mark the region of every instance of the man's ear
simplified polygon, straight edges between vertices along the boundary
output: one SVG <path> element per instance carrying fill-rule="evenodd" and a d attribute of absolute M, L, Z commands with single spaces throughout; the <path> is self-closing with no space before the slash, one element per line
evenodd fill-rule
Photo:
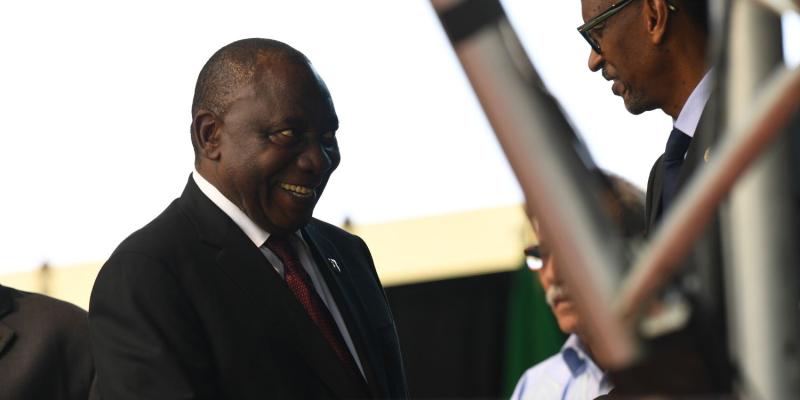
<path fill-rule="evenodd" d="M 214 160 L 219 160 L 220 156 L 220 148 L 221 122 L 213 112 L 201 109 L 194 115 L 192 123 L 192 136 L 196 145 L 198 157 Z"/>
<path fill-rule="evenodd" d="M 652 44 L 657 45 L 661 44 L 665 38 L 668 21 L 670 17 L 668 0 L 645 0 L 645 10 L 648 35 Z"/>

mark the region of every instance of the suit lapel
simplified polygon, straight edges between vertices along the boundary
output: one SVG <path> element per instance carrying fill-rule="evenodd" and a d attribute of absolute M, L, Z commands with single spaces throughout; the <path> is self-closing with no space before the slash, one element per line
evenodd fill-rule
<path fill-rule="evenodd" d="M 690 179 L 694 172 L 696 170 L 705 148 L 702 137 L 698 137 L 700 133 L 699 129 L 698 129 L 695 136 L 691 142 L 686 154 L 686 157 L 680 171 L 678 177 L 677 186 L 676 191 L 681 194 L 682 189 L 686 182 Z"/>
<path fill-rule="evenodd" d="M 196 223 L 202 241 L 219 249 L 215 261 L 217 265 L 245 294 L 253 306 L 249 313 L 266 324 L 268 330 L 276 339 L 292 347 L 329 388 L 340 397 L 349 398 L 362 396 L 363 391 L 344 370 L 335 354 L 294 295 L 263 254 L 237 226 L 198 189 L 196 185 L 191 179 L 181 199 L 190 211 Z"/>
<path fill-rule="evenodd" d="M 356 317 L 367 315 L 359 293 L 352 281 L 352 274 L 351 265 L 342 264 L 343 258 L 336 247 L 327 239 L 316 230 L 312 222 L 302 232 L 311 249 L 312 254 L 333 296 L 345 322 L 364 371 L 369 389 L 374 397 L 386 397 L 389 392 L 383 389 L 388 388 L 380 360 L 376 360 L 367 339 L 375 336 L 372 330 L 369 319 L 360 318 Z M 332 262 L 338 265 L 338 270 L 333 266 Z"/>
<path fill-rule="evenodd" d="M 712 123 L 714 119 L 717 106 L 717 96 L 712 95 L 705 106 L 689 148 L 687 150 L 686 158 L 679 174 L 678 181 L 678 192 L 686 184 L 697 169 L 704 161 L 706 151 L 710 149 L 715 143 L 720 129 L 712 130 Z"/>
<path fill-rule="evenodd" d="M 702 158 L 702 154 L 704 151 L 704 146 L 701 142 L 700 138 L 694 137 L 688 148 L 684 162 L 681 167 L 678 177 L 675 200 L 681 195 L 681 191 L 684 185 L 692 175 L 697 167 L 698 160 Z M 663 162 L 663 154 L 656 162 L 654 166 L 654 177 L 652 197 L 652 211 L 649 216 L 648 227 L 654 227 L 663 216 L 662 199 L 664 169 Z M 672 205 L 676 203 L 674 199 Z"/>
<path fill-rule="evenodd" d="M 660 219 L 662 212 L 662 204 L 663 176 L 663 155 L 658 158 L 653 167 L 653 177 L 652 189 L 647 191 L 651 196 L 651 208 L 649 214 L 649 219 L 646 226 L 651 227 L 649 230 L 656 226 L 657 221 Z"/>

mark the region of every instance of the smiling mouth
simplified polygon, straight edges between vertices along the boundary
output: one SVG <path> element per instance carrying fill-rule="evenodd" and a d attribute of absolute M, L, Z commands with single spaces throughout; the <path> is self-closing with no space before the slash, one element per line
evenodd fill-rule
<path fill-rule="evenodd" d="M 307 198 L 313 196 L 314 192 L 314 188 L 309 187 L 305 186 L 285 183 L 281 183 L 280 187 L 290 193 L 294 196 L 302 198 Z"/>

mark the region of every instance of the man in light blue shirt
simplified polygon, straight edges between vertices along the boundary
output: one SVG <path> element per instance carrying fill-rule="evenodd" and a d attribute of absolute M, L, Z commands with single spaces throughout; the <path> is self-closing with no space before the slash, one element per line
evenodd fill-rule
<path fill-rule="evenodd" d="M 594 362 L 591 351 L 591 332 L 582 329 L 581 320 L 571 295 L 563 283 L 556 256 L 550 253 L 547 243 L 547 239 L 540 236 L 538 226 L 535 221 L 533 226 L 539 240 L 539 244 L 526 249 L 528 266 L 538 272 L 537 276 L 546 294 L 546 299 L 554 314 L 560 329 L 570 335 L 558 353 L 531 368 L 525 372 L 519 381 L 512 396 L 512 400 L 592 399 L 608 393 L 613 387 L 601 367 Z M 613 196 L 605 205 L 609 214 L 621 228 L 623 235 L 627 238 L 637 238 L 642 236 L 645 228 L 644 209 L 644 192 L 621 178 L 612 176 L 609 180 Z"/>

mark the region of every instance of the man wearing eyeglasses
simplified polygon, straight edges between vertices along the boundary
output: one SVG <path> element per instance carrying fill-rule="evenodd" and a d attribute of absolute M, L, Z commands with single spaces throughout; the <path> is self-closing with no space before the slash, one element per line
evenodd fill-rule
<path fill-rule="evenodd" d="M 534 220 L 534 229 L 540 243 L 525 250 L 527 265 L 532 269 L 537 271 L 537 277 L 546 294 L 546 300 L 556 318 L 559 328 L 564 332 L 570 334 L 560 352 L 529 369 L 520 379 L 512 396 L 512 400 L 585 399 L 593 399 L 610 391 L 612 386 L 602 367 L 597 365 L 592 356 L 592 335 L 582 324 L 582 319 L 576 308 L 569 290 L 564 286 L 557 257 L 550 253 L 547 238 L 541 236 L 537 225 Z M 624 237 L 634 240 L 642 237 L 644 230 L 644 193 L 628 182 L 618 177 L 612 176 L 609 180 L 612 195 L 605 206 L 612 219 L 620 226 Z"/>
<path fill-rule="evenodd" d="M 698 128 L 711 92 L 712 81 L 707 57 L 708 43 L 708 9 L 706 0 L 622 0 L 613 4 L 607 0 L 582 0 L 582 13 L 586 23 L 577 29 L 591 46 L 588 65 L 592 71 L 600 71 L 605 79 L 612 82 L 611 92 L 621 97 L 629 112 L 637 114 L 658 108 L 673 118 L 673 127 L 664 155 L 657 160 L 652 168 L 648 184 L 646 210 L 649 231 L 654 226 L 671 203 L 679 189 L 704 158 L 709 157 L 704 146 L 710 143 L 706 137 L 694 142 L 693 137 L 703 134 Z M 710 136 L 712 131 L 703 135 Z"/>
<path fill-rule="evenodd" d="M 629 112 L 636 114 L 659 108 L 673 119 L 673 127 L 666 144 L 664 154 L 656 160 L 650 171 L 646 197 L 646 229 L 651 232 L 671 206 L 683 186 L 711 155 L 711 148 L 718 133 L 708 127 L 713 115 L 707 105 L 712 103 L 713 70 L 708 61 L 709 33 L 707 0 L 620 0 L 613 4 L 608 0 L 581 0 L 584 24 L 577 29 L 590 45 L 588 64 L 591 71 L 600 71 L 605 79 L 612 82 L 612 93 L 621 97 Z M 696 244 L 672 290 L 693 305 L 689 322 L 676 326 L 652 339 L 647 358 L 636 366 L 616 374 L 619 389 L 625 388 L 625 393 L 658 393 L 681 394 L 719 393 L 730 391 L 730 370 L 725 348 L 726 338 L 720 265 L 722 265 L 718 224 L 715 220 Z"/>

